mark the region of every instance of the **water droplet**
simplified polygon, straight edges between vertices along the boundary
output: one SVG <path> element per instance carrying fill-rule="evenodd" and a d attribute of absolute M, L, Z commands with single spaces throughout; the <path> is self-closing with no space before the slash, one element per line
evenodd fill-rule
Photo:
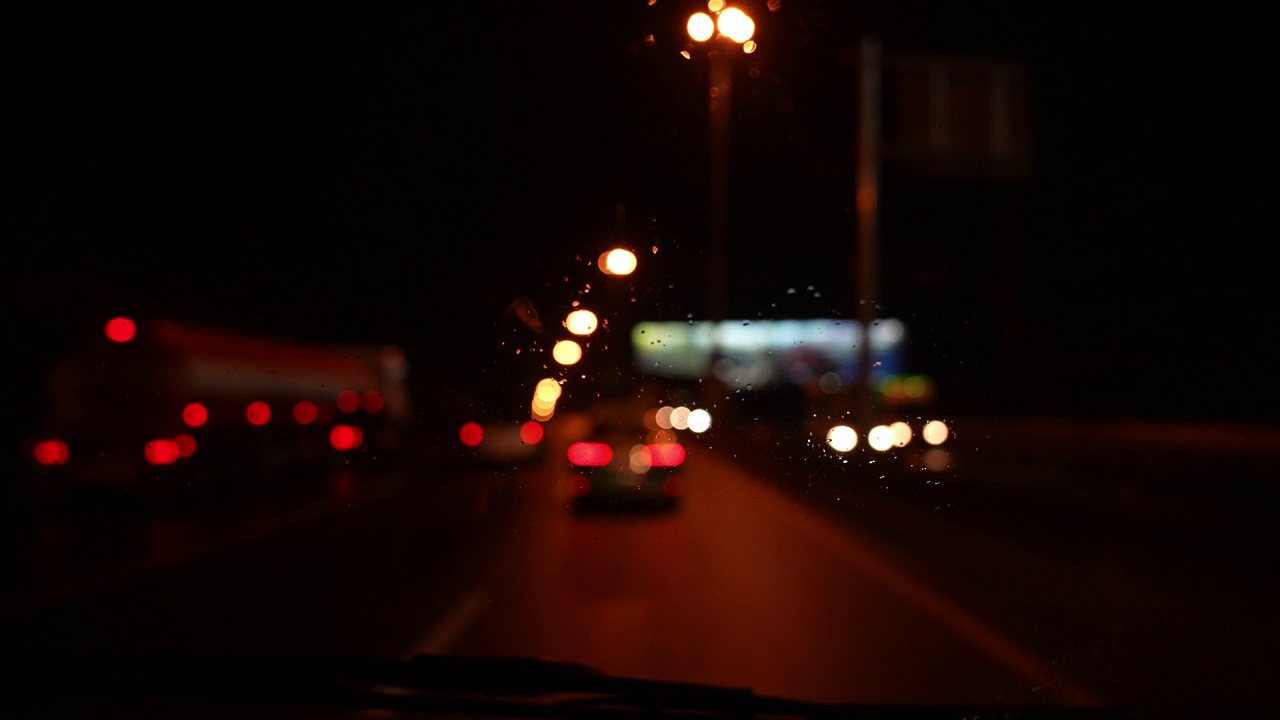
<path fill-rule="evenodd" d="M 794 288 L 790 288 L 787 290 L 787 294 L 794 294 L 796 293 L 796 289 Z"/>

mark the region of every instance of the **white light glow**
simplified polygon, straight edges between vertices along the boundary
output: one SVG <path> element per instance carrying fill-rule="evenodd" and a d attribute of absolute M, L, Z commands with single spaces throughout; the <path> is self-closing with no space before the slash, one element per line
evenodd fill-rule
<path fill-rule="evenodd" d="M 932 445 L 938 445 L 944 442 L 949 435 L 949 430 L 947 426 L 943 421 L 937 420 L 933 420 L 926 423 L 922 432 L 922 436 L 926 442 Z"/>
<path fill-rule="evenodd" d="M 850 427 L 845 425 L 839 425 L 833 427 L 828 431 L 826 440 L 829 446 L 833 449 L 839 452 L 847 452 L 853 449 L 857 445 L 858 439 L 857 432 Z"/>
<path fill-rule="evenodd" d="M 704 409 L 696 409 L 690 412 L 688 419 L 688 429 L 695 433 L 702 433 L 709 429 L 712 418 L 708 411 Z"/>
<path fill-rule="evenodd" d="M 891 448 L 894 443 L 894 432 L 887 426 L 883 425 L 879 425 L 872 428 L 869 432 L 867 438 L 868 444 L 875 450 L 883 452 Z"/>

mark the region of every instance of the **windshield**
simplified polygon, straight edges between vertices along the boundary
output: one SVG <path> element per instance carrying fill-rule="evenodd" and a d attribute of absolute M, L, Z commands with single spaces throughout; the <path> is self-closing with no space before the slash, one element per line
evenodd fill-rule
<path fill-rule="evenodd" d="M 1275 353 L 1259 261 L 1248 260 L 1236 218 L 1248 195 L 1216 168 L 1237 150 L 1228 73 L 1174 36 L 1087 16 L 1047 20 L 1011 4 L 627 1 L 586 5 L 431 3 L 396 8 L 29 11 L 5 29 L 8 197 L 5 283 L 10 408 L 5 414 L 0 648 L 8 661 L 89 653 L 225 652 L 404 659 L 423 654 L 544 658 L 623 676 L 715 685 L 802 700 L 897 705 L 1116 706 L 1167 715 L 1275 707 L 1268 658 L 1276 639 L 1274 506 L 1264 503 L 1280 438 L 1269 407 Z"/>

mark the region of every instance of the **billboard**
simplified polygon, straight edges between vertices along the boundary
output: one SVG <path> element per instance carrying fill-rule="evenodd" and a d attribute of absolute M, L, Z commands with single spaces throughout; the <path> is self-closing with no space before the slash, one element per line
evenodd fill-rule
<path fill-rule="evenodd" d="M 731 388 L 758 389 L 786 383 L 802 385 L 817 381 L 830 385 L 853 383 L 859 371 L 859 346 L 865 334 L 859 321 L 848 319 L 799 319 L 795 320 L 755 320 L 639 322 L 632 329 L 631 338 L 634 363 L 640 373 L 656 377 L 692 381 L 713 375 Z M 872 360 L 871 382 L 903 373 L 903 355 L 906 332 L 903 322 L 890 318 L 873 321 L 869 335 Z"/>

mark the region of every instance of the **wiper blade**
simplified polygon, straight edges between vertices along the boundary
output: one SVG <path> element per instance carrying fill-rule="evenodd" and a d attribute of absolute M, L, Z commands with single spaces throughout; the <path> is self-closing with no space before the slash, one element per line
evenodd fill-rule
<path fill-rule="evenodd" d="M 409 713 L 436 713 L 496 717 L 603 718 L 648 716 L 718 718 L 873 718 L 890 720 L 971 718 L 975 716 L 1029 720 L 1041 718 L 1069 719 L 1136 718 L 1130 711 L 1100 708 L 827 704 L 758 695 L 748 689 L 613 676 L 583 665 L 517 657 L 476 657 L 421 655 L 406 661 L 343 657 L 303 657 L 217 654 L 27 660 L 2 679 L 7 697 L 38 702 L 43 698 L 100 697 L 230 699 L 254 702 L 283 702 L 355 709 L 384 709 Z"/>

